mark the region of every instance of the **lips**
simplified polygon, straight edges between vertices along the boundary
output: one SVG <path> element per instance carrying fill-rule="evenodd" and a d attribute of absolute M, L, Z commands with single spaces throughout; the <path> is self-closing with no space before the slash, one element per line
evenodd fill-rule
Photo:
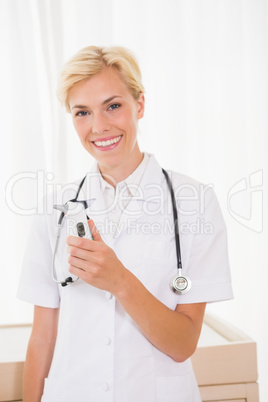
<path fill-rule="evenodd" d="M 119 143 L 122 137 L 122 135 L 119 135 L 119 136 L 102 139 L 95 141 L 92 142 L 96 148 L 103 150 L 106 150 L 111 149 L 117 146 Z"/>

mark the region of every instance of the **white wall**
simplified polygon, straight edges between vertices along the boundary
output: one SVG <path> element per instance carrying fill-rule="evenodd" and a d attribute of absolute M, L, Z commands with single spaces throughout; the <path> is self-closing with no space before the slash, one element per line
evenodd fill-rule
<path fill-rule="evenodd" d="M 235 296 L 234 300 L 209 306 L 210 310 L 242 329 L 258 342 L 261 401 L 268 400 L 268 387 L 266 379 L 268 371 L 267 346 L 267 255 L 265 251 L 268 238 L 267 225 L 267 125 L 268 61 L 267 57 L 268 19 L 268 1 L 254 0 L 168 1 L 160 0 L 110 1 L 76 0 L 3 0 L 0 4 L 1 92 L 0 102 L 2 146 L 0 150 L 1 175 L 3 187 L 8 185 L 8 204 L 1 196 L 2 226 L 1 236 L 2 254 L 0 296 L 1 309 L 0 323 L 31 320 L 31 307 L 14 299 L 29 221 L 29 217 L 12 212 L 10 203 L 28 209 L 34 206 L 43 187 L 79 178 L 92 162 L 81 147 L 68 116 L 60 109 L 55 97 L 56 79 L 62 65 L 77 49 L 90 44 L 109 45 L 115 44 L 127 46 L 136 54 L 142 68 L 146 93 L 146 115 L 140 126 L 140 143 L 143 149 L 155 153 L 163 167 L 175 169 L 206 183 L 212 183 L 219 198 L 228 228 L 230 257 Z M 21 172 L 30 172 L 27 179 L 16 182 L 11 195 L 11 178 Z M 38 170 L 43 183 L 40 188 L 32 177 Z"/>

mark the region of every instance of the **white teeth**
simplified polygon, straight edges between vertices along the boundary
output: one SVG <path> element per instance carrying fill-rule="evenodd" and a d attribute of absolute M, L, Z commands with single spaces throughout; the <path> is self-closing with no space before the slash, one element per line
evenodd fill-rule
<path fill-rule="evenodd" d="M 122 136 L 118 136 L 118 137 L 105 141 L 95 141 L 94 143 L 99 147 L 106 147 L 116 143 L 120 140 Z"/>

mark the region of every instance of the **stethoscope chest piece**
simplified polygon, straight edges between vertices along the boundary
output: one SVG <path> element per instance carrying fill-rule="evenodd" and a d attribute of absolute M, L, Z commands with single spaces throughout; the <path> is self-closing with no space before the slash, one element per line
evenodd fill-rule
<path fill-rule="evenodd" d="M 186 276 L 182 275 L 182 269 L 178 269 L 177 272 L 177 274 L 172 277 L 170 281 L 170 288 L 173 292 L 177 294 L 182 295 L 188 292 L 191 288 L 191 280 Z"/>

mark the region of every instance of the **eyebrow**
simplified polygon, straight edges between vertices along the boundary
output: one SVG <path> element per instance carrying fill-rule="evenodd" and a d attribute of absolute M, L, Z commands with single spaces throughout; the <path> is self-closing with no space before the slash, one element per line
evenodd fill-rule
<path fill-rule="evenodd" d="M 123 96 L 115 95 L 107 99 L 102 102 L 102 105 L 104 105 L 110 102 L 114 99 L 116 98 L 120 98 Z"/>
<path fill-rule="evenodd" d="M 115 95 L 113 96 L 112 96 L 108 98 L 102 102 L 102 105 L 105 105 L 110 102 L 114 99 L 116 98 L 120 98 L 123 96 Z M 75 105 L 71 108 L 73 109 L 77 109 L 75 108 L 81 109 L 85 109 L 88 107 L 84 105 Z"/>

